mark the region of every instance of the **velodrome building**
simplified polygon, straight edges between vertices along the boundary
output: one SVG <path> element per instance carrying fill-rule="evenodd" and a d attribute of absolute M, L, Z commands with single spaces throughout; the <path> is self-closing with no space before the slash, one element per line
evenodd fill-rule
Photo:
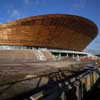
<path fill-rule="evenodd" d="M 21 19 L 20 19 L 3 24 L 0 25 L 0 49 L 25 49 L 42 48 L 46 48 L 55 53 L 60 52 L 65 53 L 63 52 L 72 51 L 71 53 L 75 53 L 78 51 L 79 55 L 80 54 L 82 53 L 80 51 L 84 50 L 89 43 L 97 36 L 98 30 L 96 24 L 88 19 L 87 19 L 83 17 L 73 15 L 61 14 L 49 14 L 45 15 L 42 15 L 29 17 Z"/>

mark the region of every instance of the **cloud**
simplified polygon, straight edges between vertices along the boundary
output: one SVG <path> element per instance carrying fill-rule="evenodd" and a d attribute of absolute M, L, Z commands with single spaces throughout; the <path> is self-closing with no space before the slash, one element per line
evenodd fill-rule
<path fill-rule="evenodd" d="M 94 42 L 91 42 L 89 46 L 84 50 L 88 51 L 95 50 L 100 50 L 100 35 L 99 35 L 92 41 Z"/>
<path fill-rule="evenodd" d="M 85 8 L 87 1 L 88 0 L 73 0 L 72 8 L 75 10 L 80 10 L 84 8 Z"/>
<path fill-rule="evenodd" d="M 25 4 L 27 4 L 27 5 L 32 3 L 32 0 L 24 0 Z"/>
<path fill-rule="evenodd" d="M 24 0 L 25 4 L 27 5 L 34 4 L 38 5 L 40 2 L 40 0 Z M 43 1 L 42 0 L 42 2 L 43 2 Z"/>
<path fill-rule="evenodd" d="M 11 12 L 11 17 L 15 17 L 15 16 L 19 17 L 20 15 L 19 11 L 17 9 L 13 9 Z"/>
<path fill-rule="evenodd" d="M 20 17 L 21 15 L 19 11 L 20 10 L 14 9 L 16 8 L 10 8 L 12 9 L 8 9 L 8 11 L 7 11 L 9 19 L 11 19 L 15 18 L 16 19 Z"/>
<path fill-rule="evenodd" d="M 30 0 L 24 0 L 25 2 L 25 4 L 29 4 L 30 2 Z"/>

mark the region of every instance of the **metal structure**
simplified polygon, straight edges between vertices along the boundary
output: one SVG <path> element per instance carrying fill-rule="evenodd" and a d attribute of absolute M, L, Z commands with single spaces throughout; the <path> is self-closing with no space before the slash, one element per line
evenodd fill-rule
<path fill-rule="evenodd" d="M 84 100 L 84 98 L 86 94 L 93 86 L 96 82 L 99 77 L 99 70 L 96 63 L 92 61 L 93 62 L 77 62 L 70 60 L 64 60 L 60 61 L 51 62 L 31 63 L 20 63 L 0 64 L 1 77 L 0 78 L 0 99 L 3 100 L 67 100 Z M 13 65 L 13 69 L 12 67 Z"/>

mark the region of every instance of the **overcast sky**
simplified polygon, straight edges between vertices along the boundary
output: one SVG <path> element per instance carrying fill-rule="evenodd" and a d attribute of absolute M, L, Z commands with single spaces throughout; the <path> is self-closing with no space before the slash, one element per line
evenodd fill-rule
<path fill-rule="evenodd" d="M 5 23 L 13 20 L 22 18 L 24 17 L 37 15 L 44 14 L 58 13 L 71 14 L 76 15 L 83 16 L 93 21 L 97 24 L 99 30 L 100 28 L 100 0 L 0 0 L 0 23 Z M 100 50 L 100 33 L 99 33 L 95 40 L 91 43 L 90 44 L 87 48 L 89 51 L 89 49 Z"/>

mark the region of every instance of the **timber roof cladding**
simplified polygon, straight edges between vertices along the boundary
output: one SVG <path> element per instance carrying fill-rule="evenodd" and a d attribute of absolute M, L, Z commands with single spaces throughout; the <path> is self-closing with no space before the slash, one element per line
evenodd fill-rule
<path fill-rule="evenodd" d="M 94 37 L 96 36 L 98 30 L 95 24 L 96 23 L 94 23 L 88 19 L 78 16 L 72 15 L 56 14 L 48 14 L 50 15 L 46 15 L 34 16 L 25 18 L 10 22 L 0 26 L 1 29 L 0 30 L 7 28 L 11 28 L 15 26 L 26 25 L 32 25 L 36 24 L 41 25 L 58 25 L 62 26 L 63 24 L 63 27 L 67 27 L 75 30 L 76 31 L 80 32 L 81 31 L 85 32 L 86 34 L 87 35 L 93 38 Z"/>
<path fill-rule="evenodd" d="M 49 30 L 49 34 L 52 33 L 50 34 L 58 32 L 60 34 L 63 32 L 61 31 L 65 31 L 65 34 L 67 34 L 67 32 L 73 31 L 74 34 L 72 35 L 75 35 L 77 33 L 85 35 L 87 37 L 89 37 L 92 41 L 95 38 L 98 32 L 98 30 L 96 24 L 95 24 L 91 21 L 85 18 L 78 16 L 73 15 L 59 14 L 50 14 L 46 15 L 34 16 L 21 19 L 14 21 L 4 24 L 0 25 L 0 31 L 4 31 L 6 29 L 10 29 L 18 27 L 27 26 L 33 27 L 34 29 L 34 25 L 36 25 L 40 26 L 40 25 L 44 26 L 44 31 L 46 26 L 47 28 L 48 32 Z M 43 29 L 42 32 L 40 28 L 40 33 L 43 33 Z M 57 27 L 62 27 L 62 29 L 61 29 Z M 90 40 L 87 42 L 87 46 L 88 44 Z M 54 29 L 52 26 L 56 26 L 55 27 Z M 66 32 L 66 28 L 68 29 Z M 39 30 L 38 27 L 37 30 Z M 71 39 L 74 40 L 74 38 Z M 52 27 L 53 28 L 49 28 L 51 27 Z M 59 46 L 58 48 L 60 48 Z"/>

